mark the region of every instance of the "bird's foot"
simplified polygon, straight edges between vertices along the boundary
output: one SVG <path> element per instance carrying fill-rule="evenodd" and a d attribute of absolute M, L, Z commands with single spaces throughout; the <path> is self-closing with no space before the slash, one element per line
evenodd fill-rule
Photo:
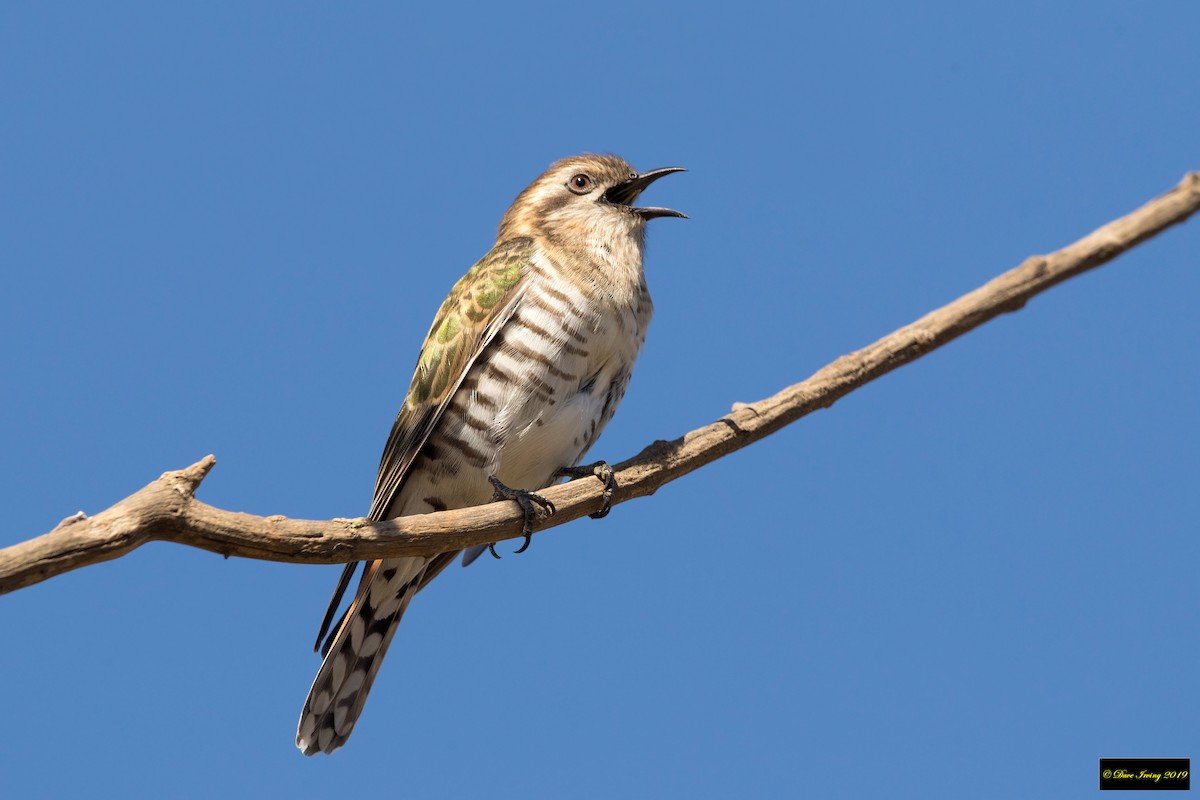
<path fill-rule="evenodd" d="M 523 553 L 528 547 L 531 541 L 533 522 L 537 516 L 537 506 L 546 511 L 548 516 L 552 516 L 556 511 L 554 504 L 542 496 L 531 491 L 510 488 L 501 482 L 494 474 L 487 478 L 494 488 L 492 501 L 507 500 L 512 500 L 518 503 L 524 515 L 524 524 L 523 528 L 524 542 L 520 548 L 514 552 L 518 554 Z M 488 545 L 489 551 L 494 558 L 501 558 L 496 552 L 493 543 Z"/>
<path fill-rule="evenodd" d="M 567 477 L 572 480 L 587 477 L 597 477 L 604 485 L 601 508 L 588 516 L 594 519 L 600 519 L 608 515 L 611 508 L 611 499 L 614 491 L 618 486 L 613 468 L 602 460 L 589 465 L 559 468 L 555 473 L 555 477 Z"/>

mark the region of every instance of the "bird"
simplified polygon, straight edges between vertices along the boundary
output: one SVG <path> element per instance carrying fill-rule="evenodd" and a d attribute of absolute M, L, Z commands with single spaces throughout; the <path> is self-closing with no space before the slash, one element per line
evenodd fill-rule
<path fill-rule="evenodd" d="M 436 314 L 419 355 L 412 380 L 383 450 L 368 519 L 378 520 L 472 506 L 495 500 L 516 500 L 524 514 L 524 552 L 540 509 L 553 514 L 553 505 L 533 491 L 559 479 L 594 475 L 606 483 L 604 506 L 593 517 L 605 514 L 614 484 L 612 470 L 603 462 L 580 467 L 581 459 L 606 426 L 625 393 L 653 311 L 643 269 L 646 223 L 653 218 L 687 216 L 669 208 L 633 205 L 651 183 L 684 168 L 671 166 L 640 173 L 616 155 L 585 154 L 556 161 L 518 195 L 501 220 L 494 246 L 457 281 Z M 415 594 L 453 562 L 457 551 L 429 557 L 387 558 L 366 563 L 355 594 L 336 625 L 330 626 L 358 564 L 345 567 L 316 640 L 324 658 L 301 711 L 295 744 L 306 755 L 332 752 L 347 742 L 400 621 Z M 482 553 L 484 546 L 464 551 L 464 567 Z"/>

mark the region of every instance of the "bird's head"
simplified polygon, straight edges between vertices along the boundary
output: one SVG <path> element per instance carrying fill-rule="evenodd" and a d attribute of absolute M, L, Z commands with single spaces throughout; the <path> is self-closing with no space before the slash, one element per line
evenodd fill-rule
<path fill-rule="evenodd" d="M 558 235 L 598 236 L 606 238 L 627 235 L 642 236 L 645 221 L 658 217 L 687 217 L 682 212 L 660 207 L 640 207 L 632 205 L 644 189 L 660 177 L 684 170 L 679 167 L 668 167 L 639 173 L 618 156 L 588 154 L 557 161 L 518 196 L 501 222 L 499 239 L 521 236 Z"/>

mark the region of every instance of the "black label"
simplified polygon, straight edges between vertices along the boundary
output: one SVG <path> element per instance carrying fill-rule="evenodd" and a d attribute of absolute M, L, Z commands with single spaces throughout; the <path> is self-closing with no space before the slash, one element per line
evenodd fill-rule
<path fill-rule="evenodd" d="M 1100 758 L 1099 763 L 1100 780 L 1099 785 L 1100 790 L 1190 790 L 1190 758 L 1168 758 L 1164 759 L 1142 758 Z"/>

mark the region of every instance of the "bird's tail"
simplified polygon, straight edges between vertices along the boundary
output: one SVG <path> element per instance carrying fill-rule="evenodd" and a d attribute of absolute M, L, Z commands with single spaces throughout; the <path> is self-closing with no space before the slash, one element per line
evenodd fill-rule
<path fill-rule="evenodd" d="M 360 714 L 377 672 L 400 620 L 412 597 L 428 580 L 425 575 L 439 560 L 414 557 L 370 562 L 366 567 L 357 593 L 335 633 L 303 707 L 298 726 L 296 744 L 307 756 L 320 752 L 330 753 L 346 742 Z"/>

